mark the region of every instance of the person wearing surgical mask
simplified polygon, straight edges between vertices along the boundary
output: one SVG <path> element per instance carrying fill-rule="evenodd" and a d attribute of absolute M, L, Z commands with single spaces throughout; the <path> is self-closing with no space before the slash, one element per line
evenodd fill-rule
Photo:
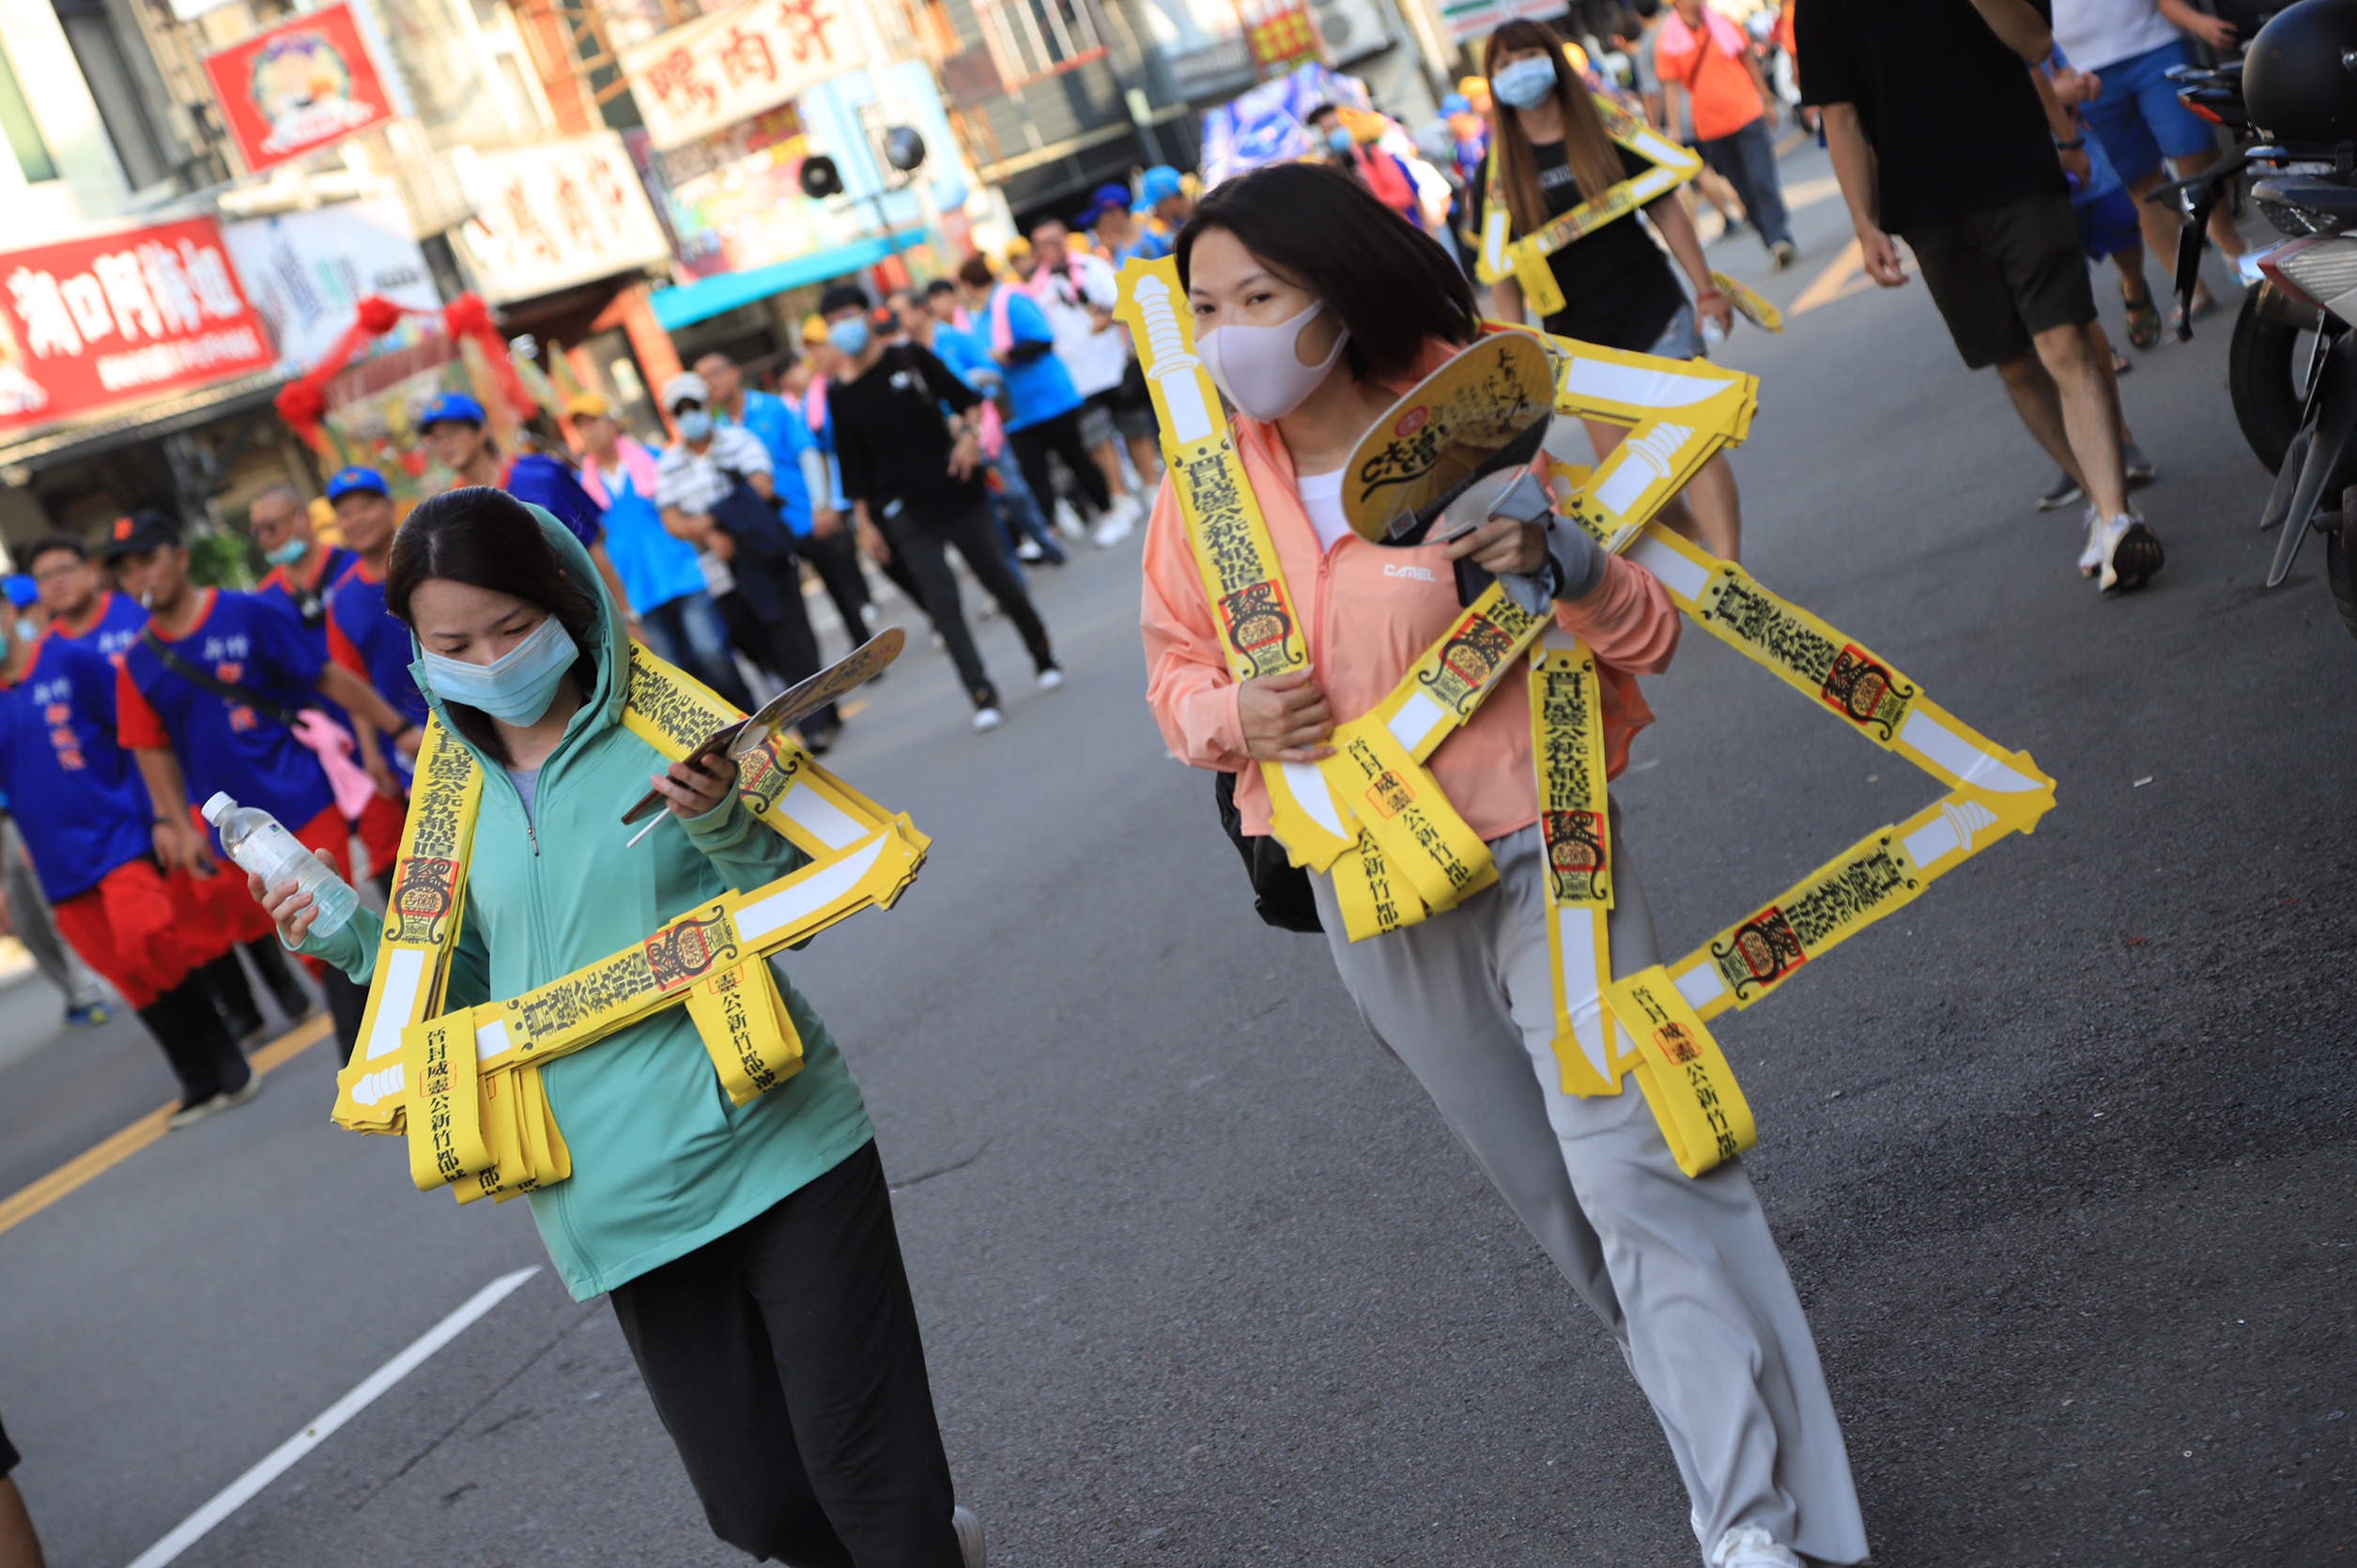
<path fill-rule="evenodd" d="M 290 484 L 279 484 L 263 490 L 248 504 L 249 533 L 271 568 L 256 591 L 263 596 L 276 598 L 315 634 L 325 653 L 326 595 L 357 558 L 351 549 L 317 539 L 305 498 Z"/>
<path fill-rule="evenodd" d="M 773 514 L 774 530 L 763 525 L 749 500 L 776 508 L 775 462 L 763 442 L 744 425 L 716 420 L 710 385 L 701 375 L 686 371 L 663 384 L 660 401 L 679 438 L 657 457 L 655 500 L 664 529 L 696 546 L 706 582 L 736 649 L 782 685 L 791 685 L 817 671 L 817 650 L 803 607 L 790 531 Z M 802 727 L 804 742 L 815 755 L 828 750 L 840 721 L 832 703 Z M 739 521 L 725 525 L 723 512 Z"/>
<path fill-rule="evenodd" d="M 1402 161 L 1380 146 L 1360 141 L 1335 104 L 1320 104 L 1312 110 L 1307 122 L 1318 146 L 1318 160 L 1346 172 L 1360 182 L 1386 207 L 1421 230 L 1424 226 L 1421 202 L 1414 177 Z"/>
<path fill-rule="evenodd" d="M 1364 1023 L 1427 1092 L 1460 1141 L 1608 1331 L 1652 1404 L 1687 1483 L 1698 1545 L 1709 1568 L 1799 1568 L 1798 1551 L 1835 1564 L 1860 1561 L 1866 1545 L 1846 1455 L 1806 1318 L 1746 1173 L 1733 1161 L 1694 1179 L 1682 1175 L 1642 1094 L 1566 1095 L 1558 1058 L 1547 879 L 1527 684 L 1517 670 L 1428 759 L 1432 779 L 1491 853 L 1497 884 L 1411 925 L 1350 942 L 1331 876 L 1307 872 L 1333 961 Z M 1175 246 L 1198 358 L 1233 410 L 1233 442 L 1271 538 L 1309 660 L 1306 669 L 1237 681 L 1175 491 L 1165 484 L 1147 531 L 1142 616 L 1149 710 L 1178 761 L 1233 776 L 1232 803 L 1244 837 L 1270 835 L 1271 801 L 1261 764 L 1314 764 L 1333 754 L 1334 726 L 1372 712 L 1462 614 L 1454 565 L 1463 560 L 1541 589 L 1558 629 L 1582 639 L 1597 660 L 1607 771 L 1625 767 L 1631 735 L 1652 719 L 1636 677 L 1664 670 L 1679 641 L 1680 615 L 1659 581 L 1561 517 L 1530 524 L 1501 515 L 1443 542 L 1384 548 L 1359 537 L 1344 515 L 1344 469 L 1363 438 L 1410 387 L 1447 361 L 1480 331 L 1470 282 L 1438 242 L 1400 223 L 1359 183 L 1330 168 L 1294 161 L 1263 167 L 1209 192 Z M 1618 816 L 1611 818 L 1610 956 L 1622 977 L 1658 963 L 1659 946 Z"/>
<path fill-rule="evenodd" d="M 1589 91 L 1571 69 L 1561 36 L 1541 23 L 1517 20 L 1498 28 L 1487 51 L 1493 107 L 1490 149 L 1476 189 L 1484 203 L 1502 196 L 1512 238 L 1522 238 L 1582 202 L 1599 201 L 1620 182 L 1651 170 L 1651 161 L 1610 141 Z M 1682 360 L 1705 357 L 1702 320 L 1723 334 L 1733 323 L 1732 306 L 1717 287 L 1688 211 L 1671 192 L 1640 209 L 1662 242 L 1656 245 L 1632 213 L 1603 223 L 1546 258 L 1565 303 L 1542 323 L 1547 332 L 1602 346 Z M 1740 499 L 1732 467 L 1720 453 L 1660 515 L 1665 524 L 1723 560 L 1740 560 Z M 1511 273 L 1490 287 L 1492 317 L 1512 322 L 1525 320 L 1525 296 Z M 1587 420 L 1586 431 L 1600 463 L 1628 432 L 1607 422 Z M 1679 285 L 1679 271 L 1692 284 L 1693 299 Z"/>
<path fill-rule="evenodd" d="M 840 1048 L 778 958 L 769 961 L 804 1053 L 800 1071 L 741 1107 L 716 1090 L 711 1062 L 686 1007 L 666 1007 L 540 1069 L 569 1150 L 570 1175 L 526 1196 L 557 1274 L 578 1301 L 606 1296 L 715 1533 L 757 1560 L 982 1568 L 982 1529 L 955 1500 L 874 1130 Z M 787 875 L 806 857 L 752 816 L 729 757 L 673 762 L 625 721 L 632 644 L 618 606 L 579 542 L 547 511 L 487 487 L 463 487 L 421 502 L 394 536 L 384 583 L 386 605 L 415 641 L 421 687 L 438 720 L 466 746 L 481 782 L 447 1006 L 475 1006 L 636 948 L 678 916 Z M 320 938 L 312 894 L 248 879 L 287 945 L 369 982 L 380 950 L 375 921 L 350 920 Z M 652 782 L 674 820 L 629 849 L 617 813 Z"/>

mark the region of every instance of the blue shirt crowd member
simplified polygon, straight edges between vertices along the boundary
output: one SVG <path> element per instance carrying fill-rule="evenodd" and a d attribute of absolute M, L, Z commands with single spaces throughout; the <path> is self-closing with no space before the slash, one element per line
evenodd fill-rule
<path fill-rule="evenodd" d="M 70 639 L 44 636 L 35 646 L 31 662 L 14 683 L 0 685 L 0 778 L 45 894 L 55 906 L 97 886 L 115 869 L 152 853 L 151 808 L 145 786 L 116 738 L 116 669 L 104 656 Z"/>

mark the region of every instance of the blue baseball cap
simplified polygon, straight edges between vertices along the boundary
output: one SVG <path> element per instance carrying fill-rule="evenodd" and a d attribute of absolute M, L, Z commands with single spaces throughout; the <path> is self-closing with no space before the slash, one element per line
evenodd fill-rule
<path fill-rule="evenodd" d="M 27 608 L 39 603 L 39 590 L 35 579 L 29 575 L 16 574 L 0 580 L 0 585 L 4 585 L 8 601 L 18 608 Z"/>
<path fill-rule="evenodd" d="M 1139 201 L 1144 206 L 1152 207 L 1163 201 L 1181 194 L 1183 188 L 1180 173 L 1170 165 L 1156 165 L 1145 170 L 1140 181 Z"/>
<path fill-rule="evenodd" d="M 326 497 L 331 503 L 349 494 L 362 493 L 389 497 L 389 489 L 383 477 L 374 469 L 357 465 L 344 468 L 331 476 L 326 484 Z"/>
<path fill-rule="evenodd" d="M 1451 93 L 1442 98 L 1440 104 L 1440 113 L 1444 115 L 1453 115 L 1471 113 L 1473 107 L 1470 99 L 1461 93 Z"/>
<path fill-rule="evenodd" d="M 453 392 L 439 394 L 426 404 L 418 418 L 418 429 L 425 432 L 439 423 L 461 423 L 480 426 L 486 423 L 485 411 L 480 402 L 468 393 Z"/>
<path fill-rule="evenodd" d="M 1091 227 L 1108 212 L 1116 210 L 1127 212 L 1131 206 L 1131 193 L 1128 185 L 1117 183 L 1108 183 L 1100 187 L 1091 193 L 1089 204 L 1081 216 L 1080 222 L 1083 225 Z"/>

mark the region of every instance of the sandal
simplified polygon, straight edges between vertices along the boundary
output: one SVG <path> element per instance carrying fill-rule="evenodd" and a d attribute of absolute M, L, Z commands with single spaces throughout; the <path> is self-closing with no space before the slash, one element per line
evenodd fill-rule
<path fill-rule="evenodd" d="M 2152 349 L 2159 341 L 2163 327 L 2162 316 L 2149 289 L 2140 299 L 2122 296 L 2127 316 L 2129 341 L 2134 347 L 2141 351 Z"/>

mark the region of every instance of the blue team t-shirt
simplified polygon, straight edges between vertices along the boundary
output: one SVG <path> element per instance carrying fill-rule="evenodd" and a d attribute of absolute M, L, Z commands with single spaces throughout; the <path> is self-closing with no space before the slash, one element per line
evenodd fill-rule
<path fill-rule="evenodd" d="M 1010 408 L 1005 426 L 1011 431 L 1055 418 L 1079 406 L 1083 400 L 1064 364 L 1052 350 L 1054 333 L 1043 312 L 1029 296 L 1002 284 L 1009 331 L 1015 345 L 1049 345 L 1051 349 L 1029 359 L 1007 363 L 1003 368 Z M 987 320 L 981 331 L 995 331 Z M 998 308 L 994 298 L 991 310 Z"/>
<path fill-rule="evenodd" d="M 596 546 L 603 536 L 601 511 L 580 484 L 573 469 L 559 460 L 542 453 L 525 453 L 511 459 L 503 472 L 501 488 L 521 501 L 541 506 L 557 517 L 585 547 Z"/>
<path fill-rule="evenodd" d="M 686 595 L 705 592 L 707 584 L 693 546 L 665 530 L 653 494 L 640 495 L 624 466 L 617 464 L 615 471 L 603 476 L 609 500 L 605 519 L 607 550 L 633 607 L 644 614 Z"/>
<path fill-rule="evenodd" d="M 803 412 L 785 400 L 769 392 L 748 389 L 743 393 L 744 414 L 741 423 L 715 410 L 720 423 L 739 423 L 763 443 L 774 465 L 773 478 L 784 521 L 796 537 L 809 537 L 813 528 L 811 501 L 800 467 L 801 453 L 817 446 Z"/>
<path fill-rule="evenodd" d="M 146 791 L 133 761 L 116 742 L 116 669 L 106 657 L 74 641 L 44 636 L 21 681 L 0 687 L 0 779 L 46 896 L 54 905 L 91 890 L 116 869 L 150 853 L 152 812 Z"/>
<path fill-rule="evenodd" d="M 168 668 L 156 649 L 139 638 L 120 655 L 117 689 L 118 734 L 125 748 L 169 748 L 177 756 L 194 806 L 223 791 L 243 806 L 259 807 L 295 833 L 335 804 L 322 764 L 277 717 L 244 703 L 234 704 Z M 316 705 L 314 686 L 326 664 L 297 620 L 274 605 L 253 594 L 208 589 L 207 602 L 191 632 L 165 642 L 183 661 L 208 670 L 219 681 L 250 689 L 286 710 Z"/>
<path fill-rule="evenodd" d="M 389 609 L 383 580 L 370 577 L 364 563 L 356 561 L 328 592 L 327 651 L 330 657 L 377 690 L 381 697 L 407 718 L 423 726 L 429 711 L 409 669 L 416 656 L 408 628 Z"/>
<path fill-rule="evenodd" d="M 947 323 L 939 323 L 933 329 L 931 349 L 949 369 L 978 392 L 989 395 L 1004 378 L 1004 373 L 992 358 L 987 344 L 979 340 L 974 331 L 963 331 Z"/>
<path fill-rule="evenodd" d="M 67 630 L 62 623 L 54 622 L 50 635 L 84 646 L 110 659 L 116 658 L 146 627 L 147 613 L 136 601 L 124 594 L 109 592 L 102 595 L 100 614 L 87 629 L 77 635 Z"/>

